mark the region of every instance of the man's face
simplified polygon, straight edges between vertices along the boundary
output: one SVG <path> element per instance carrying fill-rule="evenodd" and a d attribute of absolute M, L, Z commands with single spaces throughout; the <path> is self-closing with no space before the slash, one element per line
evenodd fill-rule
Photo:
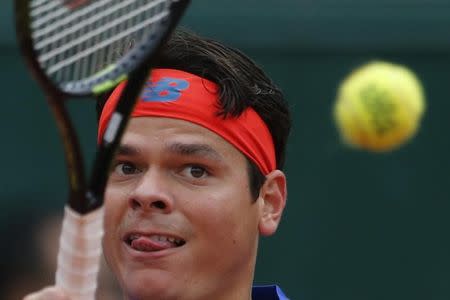
<path fill-rule="evenodd" d="M 105 201 L 105 233 L 103 243 L 105 256 L 129 299 L 222 299 L 229 290 L 238 290 L 240 285 L 248 286 L 252 280 L 258 237 L 258 224 L 260 220 L 262 207 L 259 200 L 255 203 L 250 194 L 246 158 L 237 149 L 213 132 L 192 123 L 176 119 L 144 117 L 132 119 L 125 134 L 107 187 Z"/>

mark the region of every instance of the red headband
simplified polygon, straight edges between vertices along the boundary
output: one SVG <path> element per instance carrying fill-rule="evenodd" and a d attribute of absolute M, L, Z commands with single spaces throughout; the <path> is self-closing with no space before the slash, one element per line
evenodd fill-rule
<path fill-rule="evenodd" d="M 238 118 L 232 117 L 225 118 L 217 116 L 218 108 L 218 86 L 211 81 L 183 71 L 171 69 L 153 69 L 150 78 L 146 84 L 133 112 L 131 117 L 142 117 L 153 116 L 179 119 L 195 123 L 212 131 L 220 136 L 239 150 L 256 164 L 265 176 L 276 168 L 276 161 L 272 137 L 266 125 L 256 112 L 251 108 L 247 108 Z M 105 104 L 99 121 L 98 140 L 102 138 L 120 95 L 126 83 L 121 83 L 114 91 Z"/>

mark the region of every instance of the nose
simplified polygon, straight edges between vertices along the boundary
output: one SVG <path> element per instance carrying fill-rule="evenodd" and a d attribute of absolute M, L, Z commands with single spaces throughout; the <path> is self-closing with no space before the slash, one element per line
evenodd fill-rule
<path fill-rule="evenodd" d="M 164 174 L 157 170 L 148 170 L 146 174 L 142 177 L 129 197 L 128 202 L 129 207 L 134 211 L 152 212 L 156 212 L 168 214 L 173 211 L 174 204 L 172 196 L 168 187 L 168 179 L 165 178 Z"/>

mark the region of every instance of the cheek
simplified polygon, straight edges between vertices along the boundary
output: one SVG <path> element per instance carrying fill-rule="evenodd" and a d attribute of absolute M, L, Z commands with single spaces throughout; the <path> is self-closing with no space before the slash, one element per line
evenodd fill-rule
<path fill-rule="evenodd" d="M 110 229 L 114 227 L 114 224 L 118 221 L 119 213 L 121 209 L 122 203 L 120 202 L 124 202 L 123 197 L 121 201 L 117 190 L 113 188 L 107 188 L 104 199 L 104 206 L 105 216 L 104 220 L 105 228 L 105 232 Z"/>
<path fill-rule="evenodd" d="M 127 203 L 126 199 L 126 195 L 120 189 L 112 187 L 108 187 L 105 192 L 104 203 L 104 235 L 103 240 L 105 255 L 107 255 L 108 249 L 113 249 L 112 244 L 118 236 L 118 230 L 120 226 L 122 220 L 123 214 L 126 210 Z"/>
<path fill-rule="evenodd" d="M 216 273 L 219 269 L 222 274 L 235 274 L 240 273 L 250 265 L 255 259 L 258 235 L 257 229 L 258 225 L 254 206 L 250 206 L 252 201 L 247 197 L 242 197 L 238 199 L 219 199 L 211 197 L 206 199 L 207 203 L 198 209 L 197 222 L 196 221 L 194 232 L 196 232 L 199 243 L 197 244 L 196 251 L 198 259 L 195 266 L 204 273 Z M 249 205 L 238 205 L 237 201 L 246 201 Z M 224 259 L 225 254 L 230 259 Z"/>
<path fill-rule="evenodd" d="M 127 201 L 129 193 L 129 189 L 127 186 L 115 185 L 108 185 L 105 194 L 104 201 L 105 217 L 105 221 L 109 221 L 114 222 L 116 218 L 121 218 L 122 213 L 126 211 L 128 203 Z"/>
<path fill-rule="evenodd" d="M 197 230 L 201 231 L 211 239 L 217 241 L 221 244 L 226 244 L 230 246 L 237 244 L 244 244 L 248 241 L 253 241 L 257 234 L 258 220 L 257 207 L 252 201 L 247 183 L 244 182 L 240 185 L 236 184 L 232 186 L 226 185 L 229 188 L 222 188 L 208 195 L 195 211 L 197 223 Z"/>

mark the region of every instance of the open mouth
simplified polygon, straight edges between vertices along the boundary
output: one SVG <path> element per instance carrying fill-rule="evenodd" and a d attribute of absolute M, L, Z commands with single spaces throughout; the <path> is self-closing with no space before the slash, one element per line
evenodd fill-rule
<path fill-rule="evenodd" d="M 180 238 L 171 236 L 161 235 L 156 234 L 148 235 L 141 234 L 137 233 L 130 233 L 124 237 L 124 242 L 133 249 L 138 251 L 145 252 L 150 252 L 159 251 L 167 249 L 176 248 L 183 246 L 187 242 Z"/>

